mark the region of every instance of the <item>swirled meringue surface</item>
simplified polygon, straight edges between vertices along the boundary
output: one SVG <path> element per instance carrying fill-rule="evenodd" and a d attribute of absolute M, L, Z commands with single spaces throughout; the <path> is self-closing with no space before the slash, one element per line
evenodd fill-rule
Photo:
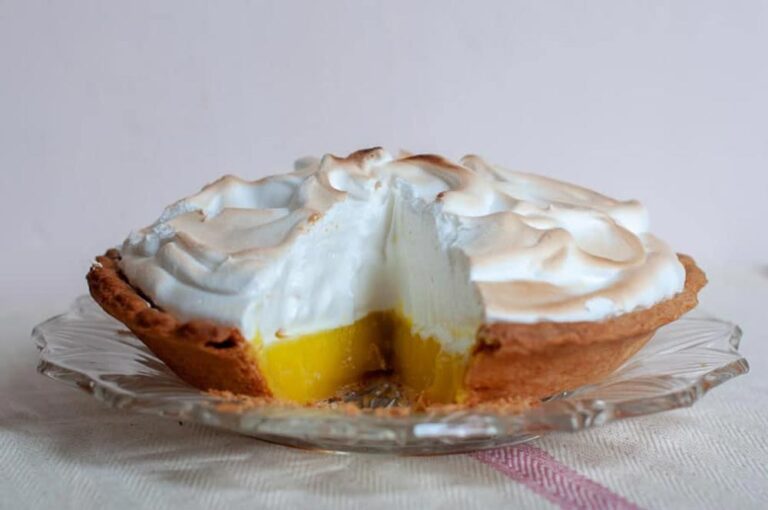
<path fill-rule="evenodd" d="M 294 172 L 253 181 L 227 176 L 207 186 L 200 192 L 169 206 L 154 224 L 131 234 L 122 246 L 122 269 L 130 281 L 160 306 L 185 319 L 204 318 L 239 327 L 246 337 L 258 336 L 267 344 L 284 338 L 350 324 L 373 311 L 396 310 L 408 317 L 417 333 L 437 338 L 451 351 L 464 351 L 472 344 L 477 326 L 483 322 L 596 321 L 650 306 L 682 290 L 686 273 L 671 248 L 648 232 L 647 211 L 636 201 L 617 201 L 590 190 L 537 175 L 510 171 L 489 164 L 476 156 L 466 156 L 456 163 L 435 155 L 403 155 L 395 158 L 381 148 L 362 150 L 343 158 L 327 155 L 320 159 L 300 159 Z"/>

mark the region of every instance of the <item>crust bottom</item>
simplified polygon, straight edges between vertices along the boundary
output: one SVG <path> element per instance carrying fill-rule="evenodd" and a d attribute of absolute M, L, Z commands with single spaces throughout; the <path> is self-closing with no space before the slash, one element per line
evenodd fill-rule
<path fill-rule="evenodd" d="M 560 323 L 550 322 L 527 324 L 493 323 L 481 326 L 465 380 L 465 384 L 472 402 L 481 402 L 509 395 L 524 397 L 542 398 L 598 381 L 611 374 L 646 344 L 660 327 L 676 320 L 698 304 L 697 293 L 707 284 L 706 276 L 689 255 L 678 255 L 686 271 L 685 288 L 676 295 L 649 308 L 625 314 L 605 321 Z"/>
<path fill-rule="evenodd" d="M 479 405 L 487 402 L 537 399 L 598 381 L 611 373 L 647 343 L 658 328 L 678 318 L 697 304 L 697 293 L 706 283 L 706 277 L 689 256 L 679 255 L 686 270 L 685 288 L 679 294 L 650 308 L 599 322 L 517 324 L 501 323 L 485 324 L 479 328 L 465 378 L 466 405 Z M 120 253 L 110 249 L 105 255 L 97 257 L 87 276 L 91 295 L 105 311 L 123 323 L 183 380 L 200 389 L 220 391 L 269 399 L 271 395 L 251 346 L 237 329 L 202 320 L 181 322 L 172 315 L 155 307 L 127 282 L 119 269 Z"/>
<path fill-rule="evenodd" d="M 110 250 L 103 256 L 99 256 L 87 275 L 87 279 L 91 295 L 105 311 L 128 327 L 147 347 L 182 379 L 195 387 L 205 390 L 223 390 L 238 394 L 270 397 L 270 393 L 249 342 L 244 339 L 238 329 L 218 325 L 209 321 L 197 320 L 182 323 L 172 315 L 153 306 L 145 299 L 126 281 L 118 267 L 120 256 L 118 250 Z"/>

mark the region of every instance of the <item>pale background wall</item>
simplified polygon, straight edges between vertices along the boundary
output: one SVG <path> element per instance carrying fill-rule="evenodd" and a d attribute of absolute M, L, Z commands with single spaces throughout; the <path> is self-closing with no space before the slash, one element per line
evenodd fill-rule
<path fill-rule="evenodd" d="M 0 208 L 4 229 L 0 252 L 0 306 L 5 314 L 32 307 L 41 315 L 63 308 L 72 296 L 84 290 L 83 275 L 92 256 L 157 216 L 164 205 L 226 172 L 250 178 L 290 168 L 294 157 L 379 145 L 458 156 L 471 151 L 510 167 L 538 171 L 586 185 L 621 198 L 638 198 L 650 208 L 655 232 L 710 267 L 768 264 L 768 163 L 768 2 L 504 2 L 316 2 L 153 2 L 49 2 L 0 0 Z"/>

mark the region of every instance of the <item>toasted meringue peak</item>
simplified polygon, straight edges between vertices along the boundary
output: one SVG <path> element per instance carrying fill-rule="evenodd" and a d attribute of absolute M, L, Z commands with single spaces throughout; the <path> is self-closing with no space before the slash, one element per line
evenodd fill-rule
<path fill-rule="evenodd" d="M 162 307 L 184 318 L 205 318 L 240 327 L 246 336 L 258 334 L 266 343 L 300 333 L 347 325 L 373 311 L 399 308 L 421 333 L 438 337 L 451 350 L 467 349 L 478 325 L 485 322 L 597 321 L 652 305 L 682 290 L 686 274 L 672 249 L 649 233 L 646 210 L 637 201 L 618 201 L 585 188 L 533 174 L 509 171 L 469 154 L 456 163 L 437 155 L 401 153 L 396 158 L 380 147 L 356 151 L 346 157 L 305 158 L 297 161 L 294 172 L 250 181 L 227 175 L 167 208 L 157 222 L 130 235 L 123 245 L 122 269 L 131 282 Z"/>

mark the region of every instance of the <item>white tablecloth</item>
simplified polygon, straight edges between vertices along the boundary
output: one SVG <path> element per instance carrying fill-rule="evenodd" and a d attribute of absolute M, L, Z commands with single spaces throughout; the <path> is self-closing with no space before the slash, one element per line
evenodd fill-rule
<path fill-rule="evenodd" d="M 768 310 L 768 276 L 764 268 L 710 269 L 711 284 L 703 294 L 704 307 L 744 326 L 742 349 L 752 365 L 752 373 L 720 386 L 691 408 L 625 421 L 578 434 L 552 434 L 529 445 L 477 455 L 413 458 L 366 455 L 336 455 L 285 448 L 191 424 L 108 409 L 88 395 L 35 374 L 36 354 L 28 335 L 34 323 L 63 306 L 62 297 L 24 299 L 23 295 L 2 313 L 3 334 L 0 355 L 0 508 L 295 508 L 468 508 L 523 507 L 760 508 L 768 508 L 768 345 L 764 318 Z"/>

